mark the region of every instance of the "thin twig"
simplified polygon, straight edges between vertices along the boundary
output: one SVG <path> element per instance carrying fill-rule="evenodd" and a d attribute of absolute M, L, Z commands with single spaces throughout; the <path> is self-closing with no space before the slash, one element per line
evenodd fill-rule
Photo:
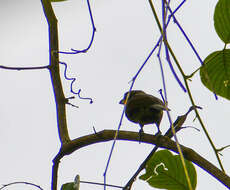
<path fill-rule="evenodd" d="M 11 70 L 19 70 L 17 71 L 26 70 L 33 70 L 48 69 L 49 67 L 49 65 L 45 66 L 30 67 L 11 67 L 0 65 L 1 70 L 2 69 Z"/>
<path fill-rule="evenodd" d="M 103 185 L 110 187 L 118 188 L 122 189 L 124 187 L 115 185 L 101 183 L 95 182 L 84 181 L 80 181 L 80 183 L 83 183 L 97 185 L 101 185 L 105 186 Z"/>
<path fill-rule="evenodd" d="M 71 94 L 72 92 L 75 96 L 76 95 L 81 99 L 85 100 L 89 100 L 91 105 L 93 102 L 92 98 L 85 97 L 81 97 L 80 93 L 81 91 L 81 89 L 78 90 L 78 92 L 75 92 L 74 88 L 73 90 L 73 85 L 76 80 L 76 79 L 75 77 L 71 78 L 67 76 L 67 64 L 64 62 L 60 62 L 60 64 L 64 65 L 65 69 L 64 70 L 64 75 L 65 79 L 71 81 L 70 88 Z"/>
<path fill-rule="evenodd" d="M 3 187 L 0 188 L 0 190 L 4 189 L 6 187 L 11 186 L 17 184 L 21 184 L 30 185 L 36 187 L 41 190 L 42 190 L 44 189 L 40 187 L 40 186 L 33 183 L 20 181 L 18 182 L 13 182 L 8 184 L 4 184 Z"/>
<path fill-rule="evenodd" d="M 85 53 L 90 49 L 94 40 L 96 29 L 94 22 L 94 18 L 93 17 L 91 8 L 89 0 L 87 0 L 87 4 L 90 17 L 92 28 L 93 29 L 91 39 L 88 46 L 87 47 L 87 48 L 81 50 L 77 50 L 72 48 L 71 49 L 72 52 L 69 52 L 59 51 L 59 53 L 66 54 L 72 54 Z"/>

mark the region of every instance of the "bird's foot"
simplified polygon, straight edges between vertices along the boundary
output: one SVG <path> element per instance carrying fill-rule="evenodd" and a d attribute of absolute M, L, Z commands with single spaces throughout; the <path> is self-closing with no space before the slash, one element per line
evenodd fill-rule
<path fill-rule="evenodd" d="M 141 142 L 143 133 L 144 133 L 143 129 L 141 128 L 139 131 L 139 145 Z"/>
<path fill-rule="evenodd" d="M 161 136 L 162 134 L 160 130 L 154 135 L 157 137 Z"/>

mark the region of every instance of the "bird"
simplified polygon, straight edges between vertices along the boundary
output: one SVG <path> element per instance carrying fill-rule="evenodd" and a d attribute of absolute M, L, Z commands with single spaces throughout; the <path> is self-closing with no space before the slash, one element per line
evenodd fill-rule
<path fill-rule="evenodd" d="M 119 103 L 124 105 L 125 107 L 125 114 L 128 120 L 135 123 L 139 124 L 140 128 L 141 128 L 139 132 L 140 137 L 141 139 L 141 135 L 144 131 L 143 130 L 144 125 L 151 124 L 156 124 L 158 131 L 155 135 L 160 135 L 161 133 L 159 126 L 163 116 L 163 111 L 166 110 L 170 110 L 165 104 L 165 103 L 158 98 L 149 94 L 148 94 L 141 90 L 133 90 L 125 93 L 123 98 Z"/>

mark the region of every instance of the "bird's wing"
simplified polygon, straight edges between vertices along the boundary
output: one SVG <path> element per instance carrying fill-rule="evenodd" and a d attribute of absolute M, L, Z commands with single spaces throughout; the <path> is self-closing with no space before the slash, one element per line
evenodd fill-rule
<path fill-rule="evenodd" d="M 170 110 L 161 100 L 153 96 L 146 94 L 142 95 L 144 94 L 140 94 L 133 96 L 130 100 L 129 102 L 128 100 L 128 105 L 131 107 L 140 107 L 138 106 L 142 107 L 143 106 L 159 110 Z"/>
<path fill-rule="evenodd" d="M 130 101 L 134 101 L 138 103 L 140 102 L 147 105 L 151 105 L 155 104 L 164 105 L 164 103 L 159 99 L 153 96 L 146 94 L 142 95 L 144 94 L 139 94 L 137 95 L 136 95 L 130 99 Z"/>
<path fill-rule="evenodd" d="M 148 107 L 156 110 L 169 110 L 169 111 L 171 110 L 164 105 L 159 104 L 155 104 Z"/>

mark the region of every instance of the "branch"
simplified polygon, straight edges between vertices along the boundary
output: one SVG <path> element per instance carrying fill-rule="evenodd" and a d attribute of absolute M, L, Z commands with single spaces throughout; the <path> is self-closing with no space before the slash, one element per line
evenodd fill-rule
<path fill-rule="evenodd" d="M 54 93 L 57 111 L 57 118 L 59 137 L 62 144 L 66 143 L 70 140 L 67 127 L 66 116 L 66 109 L 65 105 L 67 102 L 65 97 L 64 94 L 61 81 L 59 67 L 59 57 L 58 52 L 59 48 L 58 43 L 58 35 L 57 20 L 53 11 L 50 0 L 41 0 L 42 5 L 45 16 L 46 17 L 49 28 L 49 56 L 50 60 L 49 65 L 49 69 Z"/>
<path fill-rule="evenodd" d="M 66 117 L 66 104 L 69 101 L 65 98 L 63 90 L 60 76 L 59 65 L 59 56 L 58 51 L 59 53 L 58 38 L 58 33 L 57 20 L 51 5 L 51 1 L 49 0 L 41 0 L 41 2 L 45 16 L 47 20 L 49 31 L 49 68 L 54 94 L 56 104 L 57 116 L 57 120 L 58 132 L 59 136 L 62 146 L 70 141 L 70 138 L 68 133 Z M 52 182 L 51 186 L 52 190 L 56 190 L 57 188 L 57 174 L 59 162 L 57 160 L 56 164 L 53 165 L 52 178 Z"/>
<path fill-rule="evenodd" d="M 70 154 L 77 150 L 86 146 L 92 145 L 98 143 L 105 142 L 113 140 L 115 135 L 117 131 L 115 130 L 103 130 L 103 131 L 93 134 L 81 137 L 71 141 L 70 143 L 63 145 L 58 154 L 55 158 L 54 160 L 54 165 L 56 164 L 55 163 L 59 163 L 61 159 L 65 156 Z M 207 160 L 191 149 L 182 145 L 180 145 L 184 156 L 187 160 L 191 161 L 198 166 L 206 171 L 224 185 L 229 188 L 230 188 L 230 177 L 228 176 L 214 165 Z M 143 134 L 141 141 L 148 144 L 152 144 L 162 148 L 165 148 L 174 152 L 178 153 L 176 143 L 167 137 L 163 136 L 159 136 L 157 137 L 153 135 L 147 134 Z M 139 133 L 135 132 L 125 131 L 119 131 L 118 133 L 117 140 L 135 141 L 139 142 Z"/>
<path fill-rule="evenodd" d="M 11 67 L 0 65 L 1 70 L 2 69 L 11 70 L 19 70 L 17 71 L 24 70 L 37 70 L 44 69 L 48 69 L 49 66 L 45 66 L 31 67 Z"/>
<path fill-rule="evenodd" d="M 41 190 L 42 190 L 44 189 L 40 187 L 40 186 L 33 183 L 27 182 L 19 181 L 17 182 L 13 182 L 8 184 L 4 184 L 3 187 L 0 188 L 0 190 L 1 190 L 9 186 L 11 186 L 17 184 L 21 184 L 30 185 L 36 187 Z"/>

